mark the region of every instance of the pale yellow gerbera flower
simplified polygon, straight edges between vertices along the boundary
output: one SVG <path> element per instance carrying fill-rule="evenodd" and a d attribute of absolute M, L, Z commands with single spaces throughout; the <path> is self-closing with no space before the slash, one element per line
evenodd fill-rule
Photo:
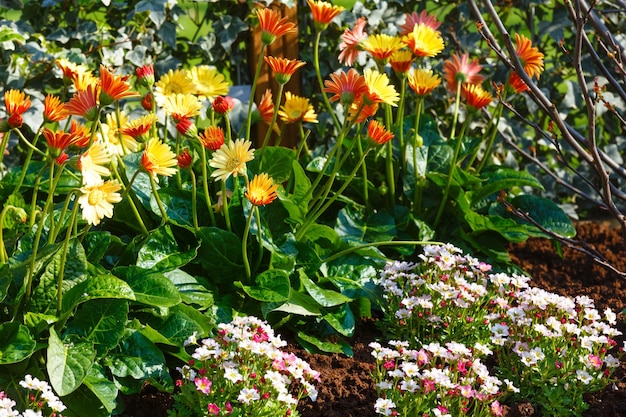
<path fill-rule="evenodd" d="M 101 125 L 102 134 L 100 135 L 102 141 L 106 144 L 109 154 L 114 155 L 123 155 L 137 151 L 139 147 L 139 143 L 130 135 L 122 133 L 129 124 L 128 117 L 124 112 L 120 112 L 119 121 L 115 113 L 108 113 L 106 116 L 106 123 Z"/>
<path fill-rule="evenodd" d="M 111 161 L 111 157 L 104 143 L 100 141 L 95 141 L 88 150 L 83 153 L 79 158 L 78 165 L 82 173 L 82 181 L 84 185 L 94 185 L 102 182 L 102 177 L 108 177 L 111 173 L 108 167 Z"/>
<path fill-rule="evenodd" d="M 421 69 L 417 69 L 412 71 L 408 73 L 408 83 L 411 88 L 416 94 L 420 96 L 424 96 L 428 94 L 433 91 L 436 87 L 440 85 L 442 80 L 439 75 L 433 74 L 433 70 Z"/>
<path fill-rule="evenodd" d="M 154 179 L 158 181 L 158 175 L 169 176 L 176 174 L 178 162 L 176 154 L 172 151 L 171 147 L 157 138 L 152 138 L 147 143 L 141 158 L 141 165 Z"/>
<path fill-rule="evenodd" d="M 277 198 L 276 190 L 278 189 L 278 184 L 274 183 L 272 178 L 266 173 L 260 173 L 262 174 L 257 174 L 249 184 L 246 191 L 245 196 L 253 205 L 258 206 L 269 204 Z"/>
<path fill-rule="evenodd" d="M 202 108 L 202 103 L 194 94 L 173 94 L 165 97 L 164 98 L 161 106 L 165 112 L 173 117 L 177 121 L 186 118 L 192 118 L 199 115 Z"/>
<path fill-rule="evenodd" d="M 195 93 L 196 88 L 193 80 L 188 70 L 180 69 L 178 70 L 169 70 L 168 73 L 163 75 L 155 84 L 154 97 L 157 104 L 161 105 L 166 96 L 177 94 L 191 94 Z"/>
<path fill-rule="evenodd" d="M 202 99 L 212 100 L 218 96 L 224 96 L 228 94 L 229 90 L 229 85 L 225 77 L 214 68 L 207 65 L 200 65 L 202 66 L 193 67 L 190 72 L 195 88 L 195 93 Z"/>
<path fill-rule="evenodd" d="M 121 185 L 115 180 L 105 182 L 101 182 L 96 184 L 83 186 L 80 190 L 82 194 L 78 199 L 82 212 L 82 218 L 92 225 L 98 225 L 104 217 L 111 218 L 113 214 L 113 204 L 121 201 L 121 196 L 117 191 L 121 190 Z"/>
<path fill-rule="evenodd" d="M 242 139 L 241 138 L 224 145 L 214 152 L 208 164 L 216 170 L 210 174 L 218 180 L 226 181 L 231 176 L 246 175 L 247 171 L 246 163 L 254 159 L 254 149 L 250 149 L 252 142 Z"/>
<path fill-rule="evenodd" d="M 368 93 L 367 95 L 369 100 L 374 103 L 384 102 L 392 106 L 397 106 L 397 102 L 399 101 L 399 95 L 394 86 L 391 84 L 389 79 L 386 74 L 367 68 L 364 72 L 363 77 L 364 75 L 365 82 L 368 87 Z"/>
<path fill-rule="evenodd" d="M 290 92 L 285 92 L 285 103 L 280 108 L 278 115 L 284 122 L 288 123 L 305 122 L 316 123 L 318 122 L 316 113 L 308 98 L 294 95 Z"/>

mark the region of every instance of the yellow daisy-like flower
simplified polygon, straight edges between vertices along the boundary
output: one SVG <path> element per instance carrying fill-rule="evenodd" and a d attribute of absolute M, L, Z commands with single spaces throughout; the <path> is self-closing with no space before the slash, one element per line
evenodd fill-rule
<path fill-rule="evenodd" d="M 318 123 L 317 116 L 312 105 L 310 103 L 308 98 L 298 96 L 294 95 L 290 92 L 285 92 L 285 103 L 280 108 L 278 115 L 284 122 L 289 123 L 303 122 Z"/>
<path fill-rule="evenodd" d="M 77 92 L 83 91 L 87 89 L 91 86 L 99 85 L 99 79 L 93 75 L 93 73 L 89 70 L 85 69 L 84 71 L 77 73 L 73 81 L 73 85 Z"/>
<path fill-rule="evenodd" d="M 256 174 L 255 176 L 248 186 L 245 194 L 246 198 L 255 206 L 260 206 L 268 204 L 274 201 L 277 197 L 276 191 L 278 188 L 278 184 L 274 184 L 273 179 L 266 173 Z"/>
<path fill-rule="evenodd" d="M 416 94 L 420 96 L 424 96 L 428 94 L 433 91 L 436 87 L 440 85 L 442 81 L 439 75 L 433 74 L 433 70 L 418 69 L 413 71 L 409 72 L 408 77 L 408 83 L 410 87 L 414 90 Z"/>
<path fill-rule="evenodd" d="M 364 75 L 365 82 L 368 87 L 368 99 L 373 103 L 383 102 L 396 107 L 399 100 L 399 95 L 394 86 L 391 84 L 389 79 L 386 74 L 367 68 L 364 72 L 363 77 Z"/>
<path fill-rule="evenodd" d="M 363 41 L 362 45 L 363 49 L 371 54 L 375 60 L 382 63 L 386 63 L 393 54 L 404 46 L 400 38 L 384 34 L 374 34 Z"/>
<path fill-rule="evenodd" d="M 90 148 L 80 156 L 78 163 L 79 168 L 82 173 L 82 181 L 84 185 L 95 185 L 102 182 L 102 177 L 108 177 L 111 173 L 108 167 L 111 161 L 111 157 L 107 150 L 106 145 L 99 141 L 97 141 L 92 144 Z"/>
<path fill-rule="evenodd" d="M 164 98 L 161 106 L 165 112 L 173 117 L 177 121 L 187 118 L 188 119 L 199 115 L 202 108 L 202 103 L 194 94 L 173 94 L 165 97 Z"/>
<path fill-rule="evenodd" d="M 462 92 L 466 100 L 468 105 L 478 110 L 490 104 L 493 100 L 493 96 L 488 92 L 483 89 L 480 85 L 476 84 L 464 84 L 462 87 Z"/>
<path fill-rule="evenodd" d="M 228 94 L 229 90 L 229 85 L 224 75 L 218 72 L 216 68 L 205 65 L 200 65 L 202 66 L 193 67 L 190 72 L 192 80 L 196 88 L 195 92 L 202 99 L 214 100 L 213 99 L 218 96 L 224 96 Z"/>
<path fill-rule="evenodd" d="M 219 180 L 226 181 L 230 176 L 247 175 L 247 170 L 246 163 L 254 159 L 254 149 L 250 149 L 252 142 L 242 139 L 237 139 L 224 145 L 214 152 L 208 164 L 216 170 L 211 173 L 211 176 Z"/>
<path fill-rule="evenodd" d="M 92 225 L 98 225 L 103 218 L 111 218 L 113 214 L 113 204 L 121 201 L 121 195 L 117 192 L 122 188 L 116 179 L 111 181 L 101 182 L 95 184 L 83 186 L 80 190 L 82 194 L 78 199 L 82 212 L 82 218 Z"/>
<path fill-rule="evenodd" d="M 390 57 L 389 61 L 392 68 L 397 74 L 403 75 L 409 72 L 412 66 L 413 61 L 414 57 L 411 51 L 406 49 L 402 49 L 397 51 Z"/>
<path fill-rule="evenodd" d="M 416 56 L 421 57 L 433 57 L 440 53 L 444 48 L 444 42 L 440 32 L 425 24 L 418 24 L 414 26 L 412 33 L 410 32 L 402 38 L 403 42 L 411 49 Z"/>
<path fill-rule="evenodd" d="M 158 118 L 156 114 L 152 113 L 147 113 L 149 114 L 144 115 L 125 124 L 126 125 L 119 130 L 124 135 L 130 136 L 135 139 L 139 138 L 148 133 L 156 122 Z"/>
<path fill-rule="evenodd" d="M 108 151 L 112 155 L 123 155 L 137 151 L 139 147 L 139 144 L 131 135 L 124 133 L 124 129 L 128 126 L 128 117 L 124 112 L 119 113 L 119 121 L 115 113 L 108 113 L 106 116 L 106 123 L 102 124 L 101 127 L 102 134 L 101 139 L 107 146 Z"/>
<path fill-rule="evenodd" d="M 172 151 L 171 147 L 157 138 L 152 138 L 147 143 L 141 158 L 141 164 L 145 171 L 149 173 L 156 180 L 158 180 L 158 175 L 169 176 L 176 174 L 178 162 L 176 154 Z"/>
<path fill-rule="evenodd" d="M 169 70 L 168 73 L 163 75 L 155 84 L 154 96 L 156 102 L 160 105 L 165 97 L 174 94 L 194 94 L 196 90 L 196 87 L 190 73 L 186 70 L 180 69 L 178 70 Z"/>

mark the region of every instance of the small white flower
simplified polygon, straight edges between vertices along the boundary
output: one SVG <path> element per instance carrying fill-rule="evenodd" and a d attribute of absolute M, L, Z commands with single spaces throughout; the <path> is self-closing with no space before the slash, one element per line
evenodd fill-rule
<path fill-rule="evenodd" d="M 396 406 L 396 404 L 392 401 L 388 399 L 378 398 L 375 403 L 375 412 L 379 414 L 381 414 L 385 416 L 389 416 L 392 414 L 393 410 Z"/>
<path fill-rule="evenodd" d="M 240 392 L 238 397 L 237 400 L 245 404 L 249 404 L 254 401 L 256 401 L 260 399 L 260 395 L 259 394 L 255 389 L 243 388 Z"/>
<path fill-rule="evenodd" d="M 593 378 L 592 377 L 587 371 L 583 370 L 578 370 L 576 371 L 577 377 L 577 379 L 584 383 L 583 384 L 587 385 L 591 382 Z"/>
<path fill-rule="evenodd" d="M 237 382 L 242 380 L 243 376 L 239 373 L 237 368 L 232 366 L 229 366 L 224 368 L 224 378 L 234 383 L 238 383 Z"/>

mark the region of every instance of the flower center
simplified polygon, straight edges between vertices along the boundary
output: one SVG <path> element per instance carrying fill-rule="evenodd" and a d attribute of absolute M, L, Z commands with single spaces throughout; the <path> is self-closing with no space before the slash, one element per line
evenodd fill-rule
<path fill-rule="evenodd" d="M 90 192 L 88 197 L 88 201 L 90 205 L 95 206 L 97 205 L 104 200 L 105 200 L 106 194 L 104 191 L 97 189 Z"/>

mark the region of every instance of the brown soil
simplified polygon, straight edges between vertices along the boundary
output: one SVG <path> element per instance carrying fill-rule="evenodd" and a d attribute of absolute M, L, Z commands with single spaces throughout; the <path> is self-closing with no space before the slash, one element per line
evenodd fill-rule
<path fill-rule="evenodd" d="M 512 260 L 533 277 L 533 285 L 564 295 L 572 296 L 584 294 L 594 299 L 599 310 L 609 307 L 620 313 L 626 306 L 626 279 L 594 262 L 590 256 L 564 247 L 562 258 L 557 255 L 554 245 L 547 239 L 531 239 L 524 243 L 511 247 Z M 293 344 L 288 348 L 309 362 L 313 368 L 321 372 L 322 381 L 317 402 L 304 402 L 299 409 L 302 417 L 375 417 L 373 405 L 377 397 L 370 374 L 370 368 L 373 362 L 368 344 L 381 334 L 372 322 L 363 322 L 352 343 L 355 357 L 350 358 L 340 355 L 327 355 L 309 354 Z M 578 237 L 600 253 L 618 270 L 626 271 L 626 252 L 619 230 L 595 223 L 588 222 L 577 225 Z M 586 399 L 591 408 L 583 415 L 589 417 L 615 417 L 626 416 L 626 360 L 614 375 L 616 382 L 600 392 L 588 395 Z M 126 410 L 122 417 L 166 417 L 172 400 L 169 396 L 148 388 L 141 395 L 128 398 Z M 519 404 L 506 408 L 506 417 L 539 417 L 531 404 Z M 625 333 L 624 314 L 619 314 L 620 330 Z M 622 346 L 623 337 L 617 342 Z"/>

